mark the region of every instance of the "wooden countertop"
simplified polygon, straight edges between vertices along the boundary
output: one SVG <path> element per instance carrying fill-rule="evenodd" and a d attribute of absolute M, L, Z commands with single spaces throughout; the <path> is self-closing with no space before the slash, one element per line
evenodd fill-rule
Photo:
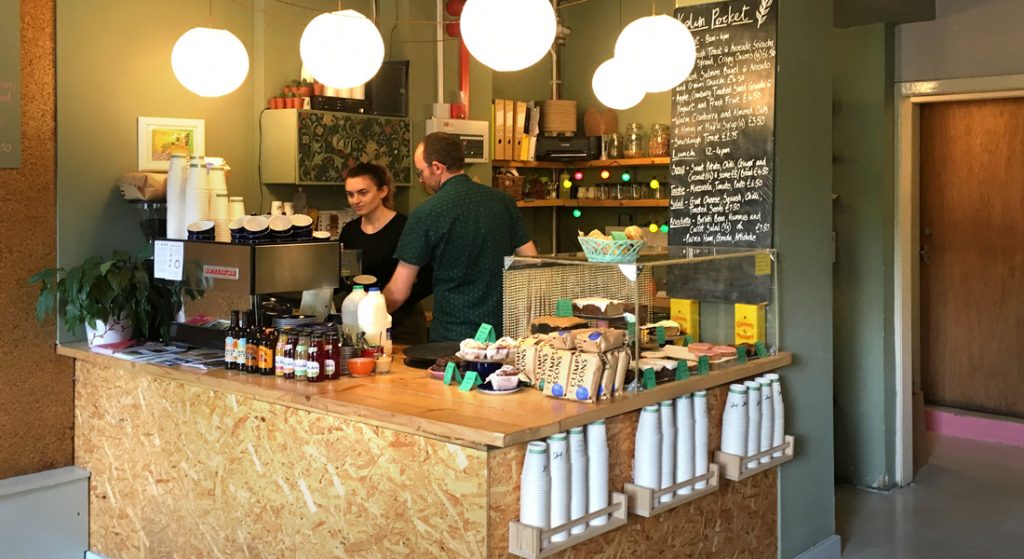
<path fill-rule="evenodd" d="M 793 356 L 786 352 L 676 382 L 662 384 L 650 390 L 627 394 L 592 404 L 548 398 L 532 388 L 501 396 L 490 396 L 475 391 L 464 393 L 428 376 L 426 371 L 405 366 L 402 362 L 401 348 L 395 347 L 395 360 L 390 374 L 365 378 L 351 377 L 320 383 L 309 383 L 217 369 L 204 372 L 182 367 L 167 367 L 134 362 L 92 352 L 84 342 L 57 346 L 59 354 L 98 365 L 130 370 L 199 387 L 250 396 L 259 400 L 321 413 L 484 450 L 490 447 L 506 447 L 541 438 L 598 420 L 618 415 L 688 393 L 730 383 L 789 365 Z"/>

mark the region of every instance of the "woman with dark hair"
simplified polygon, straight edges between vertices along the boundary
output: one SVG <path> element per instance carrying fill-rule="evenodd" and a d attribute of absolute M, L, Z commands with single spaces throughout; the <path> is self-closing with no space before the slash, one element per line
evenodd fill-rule
<path fill-rule="evenodd" d="M 376 277 L 377 281 L 375 285 L 383 288 L 390 280 L 398 263 L 393 256 L 400 237 L 407 221 L 407 217 L 393 209 L 394 193 L 387 170 L 379 165 L 368 163 L 359 163 L 348 170 L 344 186 L 348 202 L 359 217 L 345 225 L 339 235 L 345 249 L 362 249 L 362 272 Z M 392 338 L 396 343 L 411 344 L 425 343 L 427 339 L 426 319 L 420 301 L 432 293 L 431 270 L 418 273 L 411 298 L 392 313 Z"/>

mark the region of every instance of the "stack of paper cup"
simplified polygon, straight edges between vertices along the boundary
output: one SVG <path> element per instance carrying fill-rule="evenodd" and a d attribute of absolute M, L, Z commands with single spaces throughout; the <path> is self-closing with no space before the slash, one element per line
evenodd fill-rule
<path fill-rule="evenodd" d="M 784 441 L 785 425 L 784 403 L 782 395 L 780 378 L 777 373 L 770 373 L 763 376 L 771 381 L 772 387 L 773 413 L 773 429 L 772 446 L 774 447 L 782 445 Z M 773 458 L 778 458 L 783 455 L 783 451 L 777 451 L 772 454 Z"/>
<path fill-rule="evenodd" d="M 215 240 L 218 242 L 230 242 L 231 240 L 229 225 L 231 221 L 228 216 L 229 202 L 227 192 L 223 193 L 213 193 L 212 214 L 212 220 L 215 224 Z"/>
<path fill-rule="evenodd" d="M 240 196 L 231 196 L 229 199 L 229 214 L 228 216 L 231 221 L 239 218 L 245 216 L 244 198 Z"/>
<path fill-rule="evenodd" d="M 592 513 L 609 506 L 609 456 L 606 425 L 604 420 L 600 420 L 587 425 L 586 434 L 587 447 L 588 513 Z M 609 516 L 603 515 L 589 521 L 589 526 L 598 526 L 607 524 Z"/>
<path fill-rule="evenodd" d="M 549 529 L 551 480 L 549 472 L 549 460 L 547 443 L 535 441 L 528 443 L 521 479 L 519 519 L 521 523 L 543 529 Z"/>
<path fill-rule="evenodd" d="M 676 444 L 676 433 L 673 400 L 667 400 L 660 403 L 660 419 L 662 438 L 660 476 L 660 489 L 664 489 L 674 484 Z M 669 502 L 672 498 L 672 492 L 661 497 L 661 502 Z"/>
<path fill-rule="evenodd" d="M 761 386 L 761 408 L 760 441 L 759 450 L 762 452 L 769 450 L 772 446 L 774 415 L 774 410 L 771 383 L 771 380 L 764 377 L 758 377 L 755 379 Z M 770 456 L 765 455 L 760 458 L 760 463 L 766 463 L 770 461 Z"/>
<path fill-rule="evenodd" d="M 585 431 L 583 427 L 570 428 L 569 435 L 570 481 L 570 520 L 577 520 L 587 514 L 587 488 L 588 484 L 587 475 L 587 448 L 585 438 Z M 571 534 L 578 534 L 586 531 L 586 524 L 572 527 Z"/>
<path fill-rule="evenodd" d="M 550 465 L 551 489 L 550 520 L 550 527 L 560 526 L 568 522 L 570 517 L 570 462 L 568 442 L 566 433 L 559 433 L 548 438 Z M 553 535 L 550 541 L 557 542 L 565 541 L 569 535 L 567 530 Z"/>
<path fill-rule="evenodd" d="M 210 195 L 207 181 L 208 175 L 203 156 L 194 156 L 189 162 L 189 167 L 185 191 L 185 212 L 186 226 L 197 221 L 208 219 L 210 215 Z"/>
<path fill-rule="evenodd" d="M 225 167 L 221 165 L 209 167 L 208 178 L 208 188 L 214 193 L 227 193 L 227 189 Z"/>
<path fill-rule="evenodd" d="M 694 475 L 694 422 L 693 399 L 692 395 L 688 394 L 676 399 L 675 404 L 676 435 L 675 482 L 678 483 L 692 479 Z M 693 486 L 687 486 L 676 491 L 676 495 L 692 494 Z"/>
<path fill-rule="evenodd" d="M 730 385 L 723 415 L 723 423 L 721 437 L 721 451 L 738 456 L 745 456 L 747 447 L 747 429 L 748 417 L 746 408 L 747 404 L 747 387 L 741 383 Z"/>
<path fill-rule="evenodd" d="M 660 472 L 662 439 L 660 414 L 658 405 L 645 407 L 641 410 L 636 435 L 634 462 L 634 484 L 656 490 L 660 488 L 661 478 Z"/>
<path fill-rule="evenodd" d="M 188 169 L 187 157 L 182 154 L 172 154 L 168 171 L 166 190 L 167 206 L 167 227 L 166 236 L 170 239 L 186 239 L 187 235 L 185 211 L 185 185 Z"/>
<path fill-rule="evenodd" d="M 708 472 L 708 438 L 709 434 L 708 423 L 707 392 L 702 390 L 694 393 L 693 403 L 694 411 L 694 457 L 694 477 L 702 476 Z M 704 489 L 707 484 L 706 480 L 694 484 L 694 489 Z"/>
<path fill-rule="evenodd" d="M 748 414 L 747 429 L 747 439 L 745 456 L 751 456 L 757 454 L 760 450 L 760 444 L 761 428 L 760 424 L 761 416 L 761 386 L 759 382 L 753 381 L 745 381 L 744 384 L 747 388 L 748 402 L 747 410 Z M 757 466 L 759 460 L 753 460 L 747 462 L 747 467 L 751 468 Z"/>

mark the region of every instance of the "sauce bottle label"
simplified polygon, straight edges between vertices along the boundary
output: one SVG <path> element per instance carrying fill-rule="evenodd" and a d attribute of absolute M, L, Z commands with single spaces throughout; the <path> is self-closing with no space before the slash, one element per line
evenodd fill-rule
<path fill-rule="evenodd" d="M 234 362 L 235 358 L 235 339 L 231 336 L 225 336 L 225 342 L 224 353 L 226 362 Z"/>
<path fill-rule="evenodd" d="M 284 375 L 291 375 L 295 373 L 294 358 L 284 357 L 280 359 L 282 360 L 283 366 Z"/>
<path fill-rule="evenodd" d="M 260 347 L 258 351 L 258 367 L 265 370 L 273 368 L 273 355 L 271 349 L 268 347 Z"/>
<path fill-rule="evenodd" d="M 245 362 L 247 347 L 247 338 L 238 338 L 235 343 L 234 361 L 237 363 L 242 364 Z"/>
<path fill-rule="evenodd" d="M 319 368 L 319 363 L 315 361 L 308 361 L 306 367 L 306 375 L 307 379 L 316 379 L 319 375 L 320 371 Z"/>
<path fill-rule="evenodd" d="M 334 376 L 336 368 L 335 363 L 333 359 L 326 359 L 324 363 L 324 374 L 329 377 Z"/>

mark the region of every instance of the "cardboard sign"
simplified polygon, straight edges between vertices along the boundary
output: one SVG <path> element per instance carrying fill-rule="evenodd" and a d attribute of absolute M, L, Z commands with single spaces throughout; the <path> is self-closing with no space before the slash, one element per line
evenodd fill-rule
<path fill-rule="evenodd" d="M 463 379 L 462 378 L 457 366 L 454 362 L 448 362 L 446 366 L 445 372 L 444 376 L 443 381 L 445 385 L 450 385 L 453 379 L 458 383 L 461 383 Z"/>
<path fill-rule="evenodd" d="M 462 381 L 459 387 L 459 391 L 467 392 L 477 387 L 482 383 L 479 377 L 477 372 L 471 370 Z"/>
<path fill-rule="evenodd" d="M 709 373 L 710 369 L 710 361 L 709 356 L 705 355 L 701 355 L 698 359 L 697 370 L 697 375 L 705 375 Z"/>
<path fill-rule="evenodd" d="M 560 317 L 572 317 L 573 313 L 572 300 L 565 298 L 561 298 L 557 300 L 555 316 Z"/>
<path fill-rule="evenodd" d="M 492 325 L 482 322 L 474 338 L 476 342 L 485 343 L 492 343 L 496 341 L 494 329 Z"/>
<path fill-rule="evenodd" d="M 687 360 L 678 360 L 676 370 L 675 380 L 685 380 L 689 378 L 689 368 Z"/>
<path fill-rule="evenodd" d="M 646 368 L 643 372 L 643 385 L 645 389 L 652 389 L 655 387 L 656 383 L 655 373 L 653 368 Z"/>

